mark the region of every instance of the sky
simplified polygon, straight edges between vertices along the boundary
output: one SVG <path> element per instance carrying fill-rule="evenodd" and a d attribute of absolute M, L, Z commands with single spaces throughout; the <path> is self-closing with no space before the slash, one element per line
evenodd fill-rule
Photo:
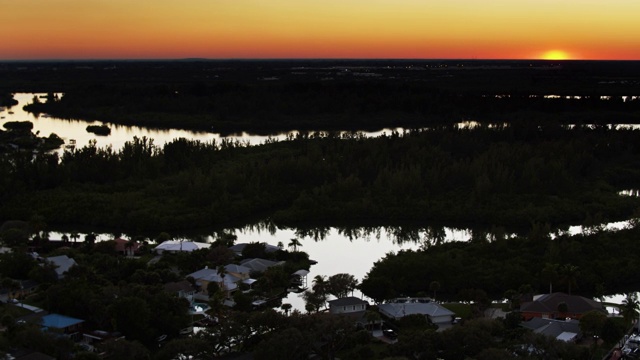
<path fill-rule="evenodd" d="M 640 60 L 640 0 L 321 0 L 0 0 L 0 60 L 47 59 L 119 59 L 236 58 L 344 58 L 461 59 L 603 59 Z"/>

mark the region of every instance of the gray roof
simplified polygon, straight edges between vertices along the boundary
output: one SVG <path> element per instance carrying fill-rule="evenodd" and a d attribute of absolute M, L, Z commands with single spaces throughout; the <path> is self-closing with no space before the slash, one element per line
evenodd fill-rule
<path fill-rule="evenodd" d="M 73 266 L 77 264 L 74 259 L 70 258 L 66 255 L 61 255 L 59 256 L 49 257 L 45 258 L 47 262 L 49 262 L 56 266 L 55 270 L 58 276 L 61 277 Z"/>
<path fill-rule="evenodd" d="M 246 267 L 250 269 L 255 272 L 263 272 L 270 267 L 283 264 L 285 262 L 277 262 L 269 260 L 257 258 L 247 259 L 241 262 L 241 265 Z"/>
<path fill-rule="evenodd" d="M 566 303 L 569 313 L 576 313 L 583 314 L 592 310 L 597 310 L 606 312 L 602 304 L 594 300 L 574 295 L 569 295 L 565 293 L 557 292 L 558 293 L 546 294 L 536 299 L 535 301 L 526 303 L 521 306 L 521 312 L 548 313 L 554 313 L 558 311 L 558 305 L 561 303 Z"/>
<path fill-rule="evenodd" d="M 228 248 L 238 254 L 241 254 L 244 249 L 250 243 L 238 243 Z M 265 245 L 265 251 L 268 253 L 274 252 L 280 250 L 280 248 L 276 246 L 268 244 L 269 243 L 260 243 Z"/>
<path fill-rule="evenodd" d="M 419 302 L 408 302 L 406 303 L 387 303 L 378 305 L 380 312 L 392 318 L 398 319 L 408 315 L 419 314 L 431 317 L 452 316 L 456 314 L 436 303 L 432 302 L 425 303 Z"/>
<path fill-rule="evenodd" d="M 226 272 L 230 273 L 245 274 L 249 274 L 251 270 L 250 268 L 241 265 L 231 264 L 227 264 L 229 265 L 225 265 L 225 268 Z"/>
<path fill-rule="evenodd" d="M 209 282 L 215 282 L 217 283 L 224 282 L 225 288 L 231 290 L 237 288 L 237 283 L 242 280 L 230 274 L 226 274 L 223 278 L 218 275 L 217 269 L 204 268 L 188 275 L 187 277 L 191 276 L 196 280 L 196 284 L 200 286 L 201 284 L 198 280 L 203 280 Z"/>
<path fill-rule="evenodd" d="M 580 334 L 579 320 L 558 320 L 538 318 L 534 318 L 526 322 L 522 322 L 521 326 L 532 330 L 536 333 L 540 333 L 550 337 L 557 338 L 565 333 Z"/>
<path fill-rule="evenodd" d="M 329 301 L 328 302 L 330 306 L 349 306 L 354 305 L 367 304 L 368 306 L 368 302 L 363 300 L 356 297 L 343 297 L 345 298 L 341 298 Z"/>

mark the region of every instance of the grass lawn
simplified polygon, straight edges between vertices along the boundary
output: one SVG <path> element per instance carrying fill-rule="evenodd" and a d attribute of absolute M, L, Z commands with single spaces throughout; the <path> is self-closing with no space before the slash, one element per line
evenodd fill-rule
<path fill-rule="evenodd" d="M 464 319 L 468 319 L 470 318 L 472 313 L 471 311 L 471 307 L 469 304 L 453 303 L 445 303 L 440 305 L 455 313 L 457 317 L 460 317 Z"/>

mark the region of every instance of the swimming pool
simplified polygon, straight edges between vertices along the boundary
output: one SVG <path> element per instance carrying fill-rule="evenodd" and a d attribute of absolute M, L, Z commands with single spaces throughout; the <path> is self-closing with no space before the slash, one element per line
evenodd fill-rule
<path fill-rule="evenodd" d="M 189 313 L 192 314 L 200 314 L 204 313 L 211 308 L 208 304 L 204 303 L 193 302 L 190 304 Z"/>

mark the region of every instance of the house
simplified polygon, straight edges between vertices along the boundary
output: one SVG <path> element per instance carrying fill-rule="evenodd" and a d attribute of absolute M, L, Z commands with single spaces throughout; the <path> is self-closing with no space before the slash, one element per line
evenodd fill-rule
<path fill-rule="evenodd" d="M 556 339 L 561 341 L 570 342 L 575 341 L 580 338 L 581 332 L 578 320 L 571 319 L 567 320 L 562 320 L 546 319 L 535 317 L 528 321 L 521 323 L 522 327 L 529 329 L 533 331 Z"/>
<path fill-rule="evenodd" d="M 366 311 L 369 302 L 363 300 L 356 297 L 346 297 L 328 301 L 330 314 L 342 314 L 359 312 Z"/>
<path fill-rule="evenodd" d="M 103 345 L 113 341 L 117 341 L 125 339 L 125 338 L 121 333 L 117 332 L 110 332 L 102 330 L 95 330 L 88 332 L 84 332 L 83 337 L 81 342 L 81 346 L 86 350 L 96 352 L 101 352 L 97 349 Z"/>
<path fill-rule="evenodd" d="M 225 268 L 225 273 L 232 276 L 236 277 L 242 280 L 248 279 L 250 277 L 250 273 L 251 269 L 247 267 L 240 265 L 233 264 L 229 264 L 224 266 Z"/>
<path fill-rule="evenodd" d="M 10 282 L 10 286 L 4 286 L 0 287 L 0 301 L 5 302 L 9 301 L 10 299 L 23 298 L 33 293 L 37 290 L 38 283 L 32 280 L 14 280 Z"/>
<path fill-rule="evenodd" d="M 84 320 L 74 318 L 58 314 L 49 314 L 41 317 L 41 323 L 43 330 L 49 331 L 53 331 L 59 333 L 64 334 L 76 340 L 80 340 L 82 335 L 82 327 Z"/>
<path fill-rule="evenodd" d="M 210 248 L 211 244 L 207 243 L 203 243 L 190 241 L 168 240 L 155 247 L 155 251 L 159 254 L 161 254 L 166 251 L 169 252 L 189 252 L 197 250 Z"/>
<path fill-rule="evenodd" d="M 440 325 L 451 324 L 454 318 L 455 314 L 451 311 L 436 303 L 424 298 L 400 298 L 387 303 L 377 305 L 380 313 L 392 319 L 399 319 L 405 316 L 418 314 L 420 315 L 424 315 L 430 323 L 440 326 Z"/>
<path fill-rule="evenodd" d="M 245 267 L 249 268 L 252 272 L 261 273 L 265 272 L 268 268 L 281 265 L 285 263 L 284 261 L 277 262 L 269 260 L 257 258 L 249 259 L 242 260 L 240 264 Z"/>
<path fill-rule="evenodd" d="M 189 299 L 194 295 L 196 291 L 190 282 L 186 280 L 181 280 L 183 281 L 166 283 L 164 286 L 164 291 L 168 293 L 173 294 L 180 298 L 184 298 Z"/>
<path fill-rule="evenodd" d="M 70 258 L 66 255 L 62 255 L 58 256 L 44 258 L 44 261 L 53 265 L 58 278 L 60 279 L 64 278 L 66 272 L 72 267 L 77 264 L 74 259 Z"/>
<path fill-rule="evenodd" d="M 533 318 L 556 319 L 563 319 L 570 318 L 579 320 L 585 313 L 593 310 L 600 311 L 606 314 L 607 313 L 603 305 L 596 301 L 584 297 L 558 292 L 536 297 L 533 301 L 522 304 L 520 310 L 524 319 L 529 320 Z"/>
<path fill-rule="evenodd" d="M 115 245 L 115 249 L 118 254 L 120 254 L 131 257 L 139 253 L 141 245 L 140 243 L 133 241 L 120 238 L 114 239 Z"/>
<path fill-rule="evenodd" d="M 186 276 L 191 277 L 195 280 L 195 284 L 200 288 L 201 293 L 207 294 L 207 289 L 210 283 L 217 283 L 227 294 L 227 296 L 238 289 L 241 281 L 249 279 L 247 274 L 246 278 L 238 277 L 225 272 L 224 276 L 220 276 L 223 274 L 219 274 L 217 269 L 211 269 L 207 267 L 204 268 Z M 234 268 L 234 270 L 238 271 L 242 270 Z"/>

